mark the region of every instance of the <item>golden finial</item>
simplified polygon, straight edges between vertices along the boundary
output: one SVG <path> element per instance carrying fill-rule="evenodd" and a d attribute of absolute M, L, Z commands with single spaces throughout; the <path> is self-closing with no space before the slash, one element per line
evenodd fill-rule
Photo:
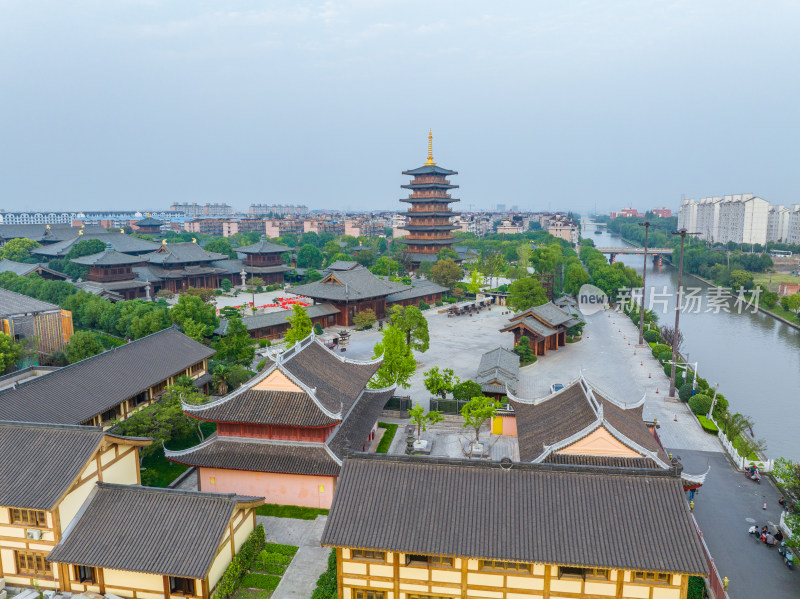
<path fill-rule="evenodd" d="M 432 130 L 429 130 L 428 143 L 428 153 L 427 160 L 425 165 L 434 165 L 436 164 L 433 159 L 432 150 Z"/>
<path fill-rule="evenodd" d="M 125 233 L 125 229 L 123 228 L 121 228 L 120 231 L 121 234 L 124 234 Z"/>
<path fill-rule="evenodd" d="M 79 229 L 78 233 L 79 235 L 83 235 L 84 234 L 84 230 L 82 228 L 80 229 Z"/>
<path fill-rule="evenodd" d="M 192 243 L 195 243 L 196 245 L 197 241 L 196 238 L 193 237 L 192 239 Z"/>
<path fill-rule="evenodd" d="M 167 241 L 165 237 L 163 240 L 162 238 L 162 246 L 167 244 Z"/>

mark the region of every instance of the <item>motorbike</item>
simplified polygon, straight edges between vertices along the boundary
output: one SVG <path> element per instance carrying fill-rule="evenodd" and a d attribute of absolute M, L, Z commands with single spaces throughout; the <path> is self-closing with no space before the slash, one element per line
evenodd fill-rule
<path fill-rule="evenodd" d="M 753 466 L 745 469 L 744 474 L 747 478 L 754 481 L 759 484 L 761 480 L 761 476 L 757 468 Z"/>
<path fill-rule="evenodd" d="M 788 568 L 793 568 L 794 564 L 794 556 L 790 548 L 786 546 L 785 542 L 781 542 L 780 546 L 778 548 L 778 552 L 781 556 Z"/>

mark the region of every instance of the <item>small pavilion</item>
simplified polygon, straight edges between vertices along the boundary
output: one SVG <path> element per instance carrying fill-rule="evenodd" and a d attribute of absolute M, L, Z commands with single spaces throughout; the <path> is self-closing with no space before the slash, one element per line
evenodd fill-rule
<path fill-rule="evenodd" d="M 548 350 L 556 350 L 566 344 L 566 330 L 582 322 L 579 318 L 552 303 L 552 301 L 542 305 L 533 307 L 513 316 L 501 332 L 514 332 L 514 345 L 518 344 L 521 337 L 526 336 L 531 340 L 531 348 L 536 356 L 545 356 Z"/>

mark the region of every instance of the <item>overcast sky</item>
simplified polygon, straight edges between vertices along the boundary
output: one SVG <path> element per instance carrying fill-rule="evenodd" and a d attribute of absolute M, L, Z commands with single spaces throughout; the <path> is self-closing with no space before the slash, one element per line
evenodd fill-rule
<path fill-rule="evenodd" d="M 400 206 L 402 170 L 419 167 L 426 158 L 428 128 L 433 128 L 436 163 L 458 171 L 455 209 L 488 208 L 500 203 L 530 209 L 612 210 L 628 204 L 640 209 L 663 204 L 677 209 L 680 198 L 750 192 L 778 204 L 800 203 L 800 79 L 798 75 L 800 3 L 784 1 L 532 1 L 509 2 L 362 0 L 321 2 L 246 2 L 186 0 L 0 0 L 0 209 L 157 209 L 176 201 L 227 202 L 244 211 L 253 202 L 305 203 L 312 208 L 392 209 Z"/>

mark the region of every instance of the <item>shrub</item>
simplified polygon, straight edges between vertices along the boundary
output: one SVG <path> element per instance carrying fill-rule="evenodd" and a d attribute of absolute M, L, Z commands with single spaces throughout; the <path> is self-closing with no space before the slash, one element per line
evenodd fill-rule
<path fill-rule="evenodd" d="M 297 553 L 299 547 L 291 545 L 274 543 L 265 543 L 265 549 L 266 551 L 292 557 Z"/>
<path fill-rule="evenodd" d="M 710 386 L 707 380 L 701 377 L 697 377 L 697 383 L 699 388 L 706 390 L 710 388 Z"/>
<path fill-rule="evenodd" d="M 265 365 L 266 367 L 267 360 L 266 358 L 262 360 L 257 364 L 256 369 L 259 372 L 264 369 Z"/>
<path fill-rule="evenodd" d="M 268 564 L 288 565 L 291 562 L 293 555 L 284 555 L 279 553 L 266 550 L 261 551 L 257 558 L 260 569 L 265 570 Z"/>
<path fill-rule="evenodd" d="M 720 419 L 727 411 L 729 404 L 726 398 L 721 393 L 717 393 L 716 398 L 712 398 L 712 401 L 715 401 L 712 415 L 715 420 L 719 421 Z"/>
<path fill-rule="evenodd" d="M 322 335 L 324 331 L 322 327 L 319 322 L 315 323 L 314 322 L 314 327 L 313 327 L 315 335 Z"/>
<path fill-rule="evenodd" d="M 680 386 L 678 394 L 681 401 L 688 402 L 692 396 L 693 388 L 692 383 L 687 382 Z"/>
<path fill-rule="evenodd" d="M 223 293 L 224 292 L 220 289 L 216 289 L 218 290 L 215 290 L 215 295 L 221 296 Z"/>
<path fill-rule="evenodd" d="M 671 352 L 671 348 L 667 345 L 662 343 L 657 343 L 659 344 L 654 345 L 652 349 L 652 353 L 654 357 L 658 357 L 662 352 L 667 351 Z"/>
<path fill-rule="evenodd" d="M 710 409 L 712 400 L 711 397 L 704 394 L 697 394 L 689 399 L 689 406 L 693 413 L 697 415 L 704 415 L 708 413 Z"/>
<path fill-rule="evenodd" d="M 443 306 L 444 301 L 436 301 L 436 306 L 439 307 Z"/>
<path fill-rule="evenodd" d="M 241 586 L 245 588 L 255 588 L 270 591 L 274 590 L 278 585 L 281 579 L 280 576 L 269 574 L 249 573 L 242 578 L 241 582 Z"/>
<path fill-rule="evenodd" d="M 715 435 L 718 434 L 718 427 L 709 419 L 702 415 L 698 415 L 697 417 L 703 429 L 707 432 Z"/>
<path fill-rule="evenodd" d="M 707 596 L 704 579 L 698 576 L 689 576 L 688 586 L 687 599 L 703 599 Z"/>
<path fill-rule="evenodd" d="M 266 563 L 268 564 L 263 564 L 262 571 L 268 574 L 277 575 L 283 575 L 285 571 L 288 566 L 280 564 L 274 563 Z"/>
<path fill-rule="evenodd" d="M 659 332 L 653 329 L 644 331 L 643 336 L 644 340 L 650 343 L 655 343 L 659 342 L 661 338 Z"/>
<path fill-rule="evenodd" d="M 256 558 L 263 548 L 265 544 L 265 533 L 262 525 L 259 524 L 240 548 L 239 552 L 235 555 L 219 582 L 214 595 L 216 599 L 227 599 L 233 595 L 237 588 L 240 581 L 244 582 L 243 578 L 252 567 Z"/>
<path fill-rule="evenodd" d="M 260 339 L 258 342 L 258 344 L 260 348 L 264 348 L 267 347 L 268 340 L 266 339 Z"/>
<path fill-rule="evenodd" d="M 398 428 L 398 424 L 394 423 L 388 423 L 378 422 L 378 427 L 386 429 L 376 449 L 375 453 L 387 453 L 395 436 L 396 432 Z"/>
<path fill-rule="evenodd" d="M 426 310 L 430 309 L 430 305 L 423 301 L 420 301 L 419 305 L 419 309 L 422 310 Z"/>
<path fill-rule="evenodd" d="M 671 350 L 667 350 L 662 352 L 658 354 L 657 358 L 662 364 L 666 362 L 668 362 L 672 360 L 672 354 Z"/>
<path fill-rule="evenodd" d="M 311 599 L 337 599 L 338 595 L 336 556 L 336 550 L 331 550 L 328 561 L 328 569 L 318 578 L 317 585 L 311 596 Z"/>

